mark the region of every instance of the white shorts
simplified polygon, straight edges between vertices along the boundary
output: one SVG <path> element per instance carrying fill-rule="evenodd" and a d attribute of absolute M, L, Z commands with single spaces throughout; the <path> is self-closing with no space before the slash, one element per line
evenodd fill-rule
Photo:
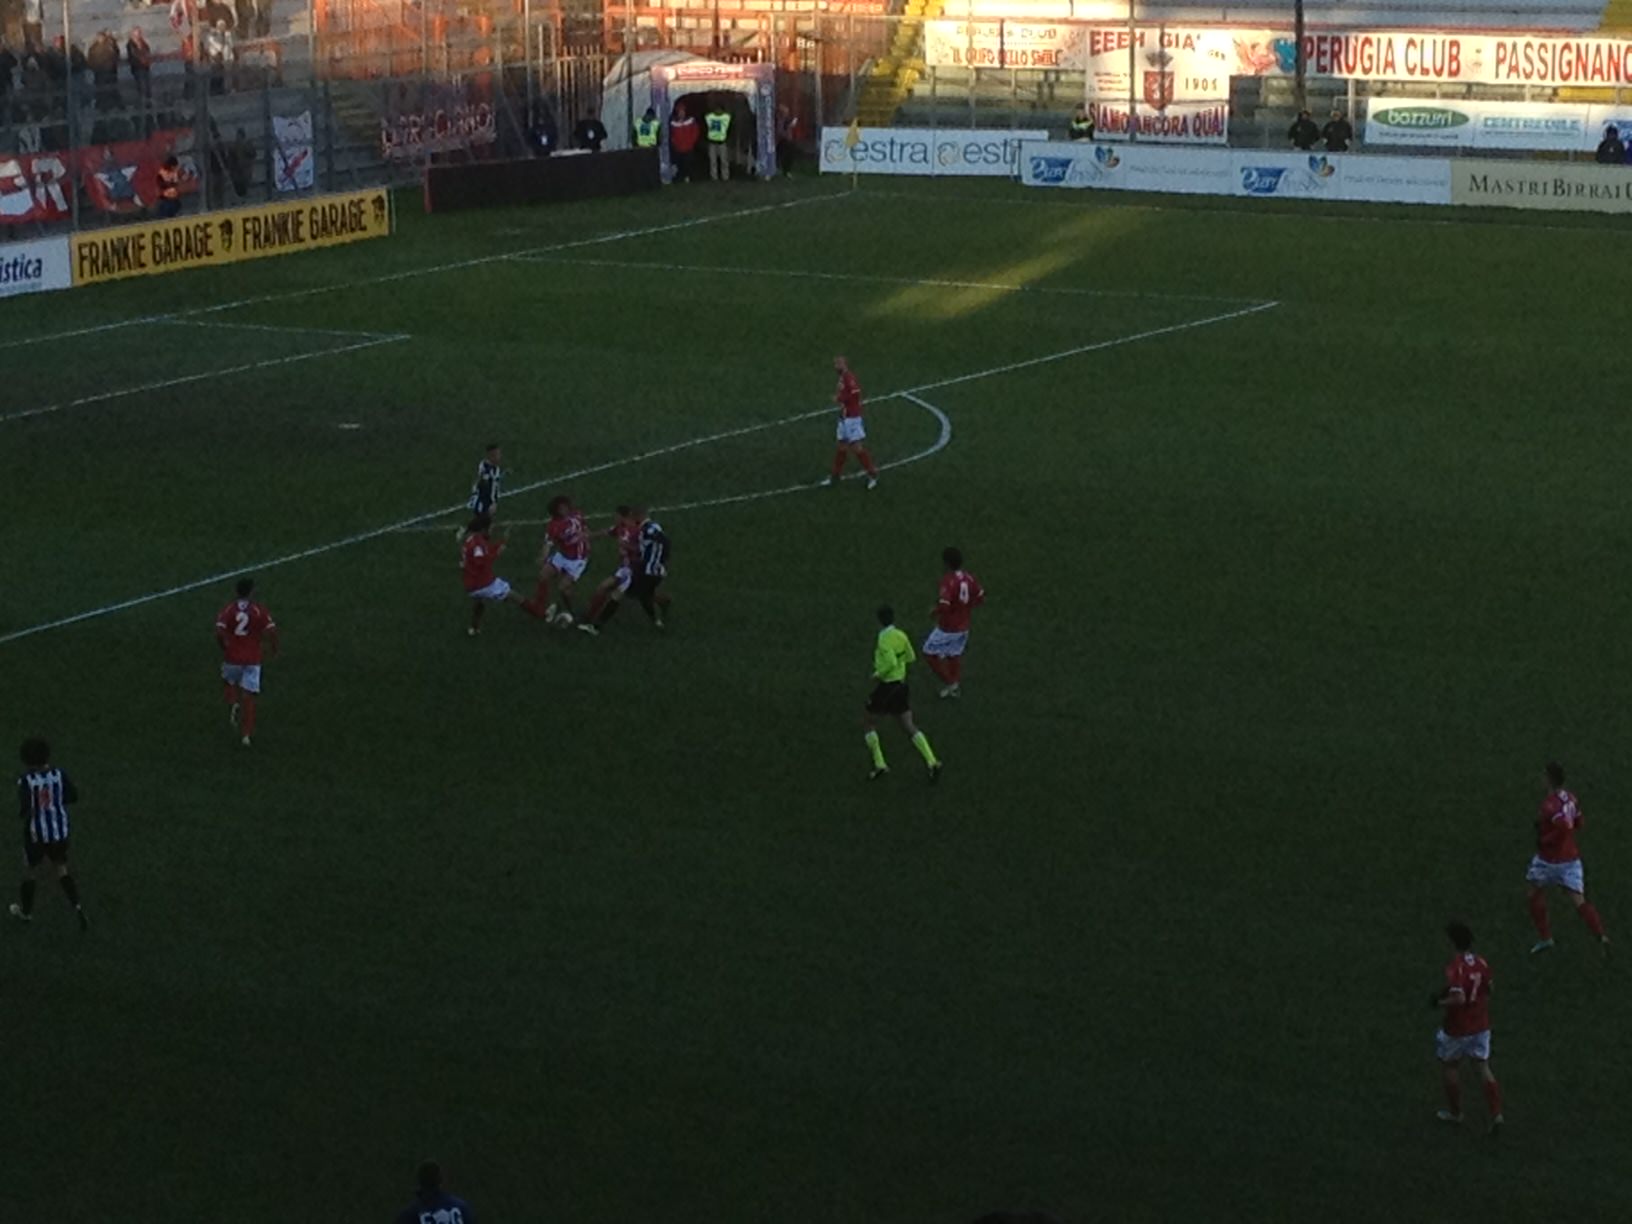
<path fill-rule="evenodd" d="M 923 643 L 922 652 L 926 655 L 941 657 L 959 657 L 965 651 L 968 639 L 968 631 L 948 632 L 936 627 L 930 633 Z"/>
<path fill-rule="evenodd" d="M 1491 1034 L 1489 1029 L 1477 1033 L 1453 1037 L 1441 1030 L 1436 1033 L 1436 1058 L 1442 1062 L 1453 1063 L 1465 1058 L 1483 1062 L 1490 1059 Z"/>
<path fill-rule="evenodd" d="M 221 671 L 222 679 L 227 683 L 252 694 L 258 694 L 261 690 L 261 664 L 240 665 L 223 662 Z"/>
<path fill-rule="evenodd" d="M 842 443 L 860 443 L 866 438 L 862 417 L 839 417 L 837 431 L 837 440 Z"/>
<path fill-rule="evenodd" d="M 1532 858 L 1525 878 L 1529 883 L 1539 886 L 1555 885 L 1579 894 L 1584 894 L 1584 871 L 1581 859 L 1557 863 L 1545 861 L 1538 856 Z"/>
<path fill-rule="evenodd" d="M 493 582 L 482 588 L 468 592 L 471 598 L 486 601 L 500 601 L 506 599 L 511 593 L 511 586 L 504 578 L 495 578 Z"/>
<path fill-rule="evenodd" d="M 630 566 L 620 566 L 613 576 L 616 583 L 616 590 L 626 594 L 632 582 L 633 572 Z"/>
<path fill-rule="evenodd" d="M 588 559 L 569 560 L 559 553 L 553 553 L 549 560 L 549 564 L 552 568 L 576 581 L 581 578 L 587 567 Z"/>

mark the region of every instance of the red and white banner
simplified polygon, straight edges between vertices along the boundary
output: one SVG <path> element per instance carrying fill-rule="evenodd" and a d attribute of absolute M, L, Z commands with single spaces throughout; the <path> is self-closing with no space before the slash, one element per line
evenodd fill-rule
<path fill-rule="evenodd" d="M 1139 141 L 1192 144 L 1227 144 L 1229 107 L 1227 102 L 1172 103 L 1160 108 L 1138 103 L 1131 113 L 1127 102 L 1111 102 L 1093 103 L 1097 139 L 1124 140 L 1135 138 Z"/>
<path fill-rule="evenodd" d="M 1228 96 L 1229 76 L 1290 76 L 1296 71 L 1297 47 L 1290 27 L 1277 30 L 1195 26 L 1115 25 L 1028 20 L 934 21 L 926 22 L 925 63 L 934 66 L 1088 71 L 1090 98 L 1138 98 L 1153 106 L 1161 96 L 1177 101 L 1221 100 Z M 1632 86 L 1632 41 L 1590 37 L 1552 37 L 1436 31 L 1329 31 L 1308 32 L 1302 42 L 1309 76 L 1357 79 L 1544 86 Z"/>
<path fill-rule="evenodd" d="M 77 171 L 88 207 L 120 216 L 145 212 L 158 203 L 158 169 L 167 156 L 177 155 L 182 171 L 182 193 L 198 190 L 198 176 L 190 149 L 192 134 L 188 128 L 157 132 L 147 140 L 89 146 L 73 152 L 36 153 L 0 157 L 0 224 L 66 221 L 72 214 L 70 178 Z"/>
<path fill-rule="evenodd" d="M 1044 70 L 1081 70 L 1085 45 L 1091 27 L 1069 22 L 931 20 L 925 23 L 925 63 L 934 66 Z"/>
<path fill-rule="evenodd" d="M 1200 28 L 1089 28 L 1084 52 L 1089 99 L 1126 101 L 1131 95 L 1146 107 L 1160 109 L 1173 102 L 1220 101 L 1228 100 L 1230 77 L 1236 63 L 1235 36 L 1231 31 Z"/>
<path fill-rule="evenodd" d="M 381 119 L 381 143 L 385 157 L 394 160 L 411 159 L 422 155 L 466 150 L 494 143 L 497 139 L 496 111 L 475 87 L 428 85 L 423 87 L 416 99 L 400 97 L 390 113 Z"/>

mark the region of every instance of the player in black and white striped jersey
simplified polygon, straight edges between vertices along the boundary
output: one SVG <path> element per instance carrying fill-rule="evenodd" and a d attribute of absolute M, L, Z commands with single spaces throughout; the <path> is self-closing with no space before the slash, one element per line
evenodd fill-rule
<path fill-rule="evenodd" d="M 82 907 L 77 883 L 70 871 L 68 859 L 70 827 L 68 805 L 79 800 L 77 789 L 60 768 L 52 764 L 50 746 L 44 739 L 32 738 L 23 742 L 20 752 L 24 770 L 17 780 L 20 819 L 23 823 L 23 846 L 27 873 L 20 885 L 18 902 L 9 906 L 12 917 L 23 922 L 32 922 L 38 870 L 48 861 L 55 866 L 62 891 L 74 908 L 81 930 L 88 929 L 88 921 Z"/>
<path fill-rule="evenodd" d="M 630 515 L 637 524 L 638 555 L 632 561 L 633 576 L 626 591 L 641 604 L 657 630 L 665 629 L 664 617 L 670 605 L 670 597 L 658 589 L 667 576 L 671 550 L 670 540 L 660 525 L 650 517 L 645 507 L 635 506 L 630 509 Z M 621 590 L 606 599 L 593 623 L 579 626 L 586 632 L 594 634 L 613 617 L 621 601 Z"/>
<path fill-rule="evenodd" d="M 485 448 L 484 457 L 479 463 L 467 505 L 473 516 L 484 516 L 490 520 L 496 516 L 496 507 L 501 495 L 501 485 L 503 476 L 502 459 L 502 449 L 500 443 L 489 443 Z M 465 529 L 461 526 L 455 533 L 462 538 Z"/>

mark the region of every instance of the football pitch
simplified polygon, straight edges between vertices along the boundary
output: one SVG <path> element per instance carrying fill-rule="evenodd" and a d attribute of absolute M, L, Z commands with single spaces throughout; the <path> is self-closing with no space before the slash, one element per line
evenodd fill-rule
<path fill-rule="evenodd" d="M 0 304 L 0 689 L 10 743 L 43 733 L 81 789 L 72 851 L 93 929 L 82 937 L 53 885 L 42 886 L 33 927 L 0 929 L 0 1019 L 9 1065 L 0 1219 L 18 1222 L 384 1220 L 407 1200 L 414 1162 L 436 1155 L 483 1220 L 962 1224 L 995 1207 L 1042 1207 L 1065 1221 L 1624 1219 L 1629 975 L 1553 896 L 1559 949 L 1533 960 L 1522 887 L 1545 760 L 1563 760 L 1583 804 L 1589 887 L 1613 937 L 1632 943 L 1629 499 L 1623 223 L 1423 210 L 1183 206 L 963 183 L 801 181 L 567 207 L 423 218 L 410 200 L 389 242 Z M 530 592 L 547 499 L 565 491 L 603 523 L 618 502 L 645 502 L 675 542 L 666 634 L 629 607 L 595 640 L 496 606 L 470 639 L 454 534 L 483 442 L 504 443 L 511 542 L 498 573 Z M 986 585 L 956 703 L 914 666 L 915 713 L 947 767 L 933 788 L 897 727 L 882 729 L 893 773 L 870 784 L 860 723 L 880 602 L 921 639 L 948 544 Z M 1453 1129 L 1440 1127 L 1428 992 L 1440 983 L 1449 917 L 1466 917 L 1495 973 L 1493 1063 L 1506 1087 L 1506 1134 Z M 252 750 L 238 747 L 221 702 L 212 620 L 246 569 L 281 625 Z M 846 353 L 864 386 L 881 487 L 816 488 L 832 459 L 832 355 Z M 614 547 L 598 542 L 589 579 L 611 573 Z"/>

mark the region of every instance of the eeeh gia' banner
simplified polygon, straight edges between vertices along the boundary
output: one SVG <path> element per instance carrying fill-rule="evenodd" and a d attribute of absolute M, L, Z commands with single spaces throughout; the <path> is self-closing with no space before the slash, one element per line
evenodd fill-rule
<path fill-rule="evenodd" d="M 158 201 L 158 170 L 167 157 L 177 155 L 182 173 L 181 189 L 184 194 L 198 191 L 197 169 L 191 152 L 192 134 L 188 128 L 157 132 L 147 140 L 88 146 L 74 152 L 19 154 L 0 158 L 0 225 L 64 221 L 72 214 L 67 180 L 77 169 L 87 203 L 96 210 L 117 215 L 129 215 L 149 211 Z"/>

